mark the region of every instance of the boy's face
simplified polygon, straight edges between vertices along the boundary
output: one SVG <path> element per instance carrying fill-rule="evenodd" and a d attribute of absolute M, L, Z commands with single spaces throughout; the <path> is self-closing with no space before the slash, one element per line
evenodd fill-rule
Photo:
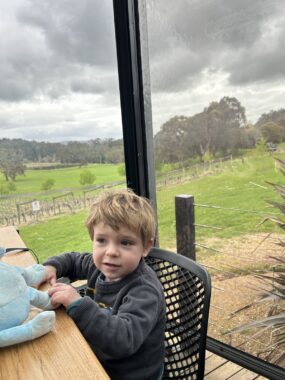
<path fill-rule="evenodd" d="M 148 248 L 144 248 L 140 237 L 126 227 L 122 226 L 118 231 L 114 230 L 109 226 L 100 222 L 99 224 L 94 227 L 93 254 L 93 260 L 96 266 L 105 276 L 105 281 L 118 281 L 136 269 L 142 257 L 146 257 L 153 241 L 148 241 Z"/>

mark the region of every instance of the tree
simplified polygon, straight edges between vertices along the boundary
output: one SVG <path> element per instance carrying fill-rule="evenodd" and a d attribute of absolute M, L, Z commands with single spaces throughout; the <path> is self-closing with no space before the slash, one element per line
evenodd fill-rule
<path fill-rule="evenodd" d="M 175 116 L 162 125 L 159 132 L 155 135 L 154 140 L 156 159 L 162 163 L 174 162 L 182 160 L 184 156 L 182 145 L 183 141 L 185 137 L 185 123 L 188 119 L 184 116 Z"/>
<path fill-rule="evenodd" d="M 200 161 L 203 161 L 204 154 L 208 147 L 208 135 L 207 131 L 208 127 L 208 122 L 207 115 L 203 112 L 190 117 L 186 118 L 182 121 L 182 125 L 181 129 L 183 129 L 183 138 L 181 142 L 181 147 L 183 154 L 183 158 L 186 159 L 197 156 L 200 158 Z"/>
<path fill-rule="evenodd" d="M 263 137 L 266 141 L 267 142 L 277 143 L 277 144 L 282 142 L 284 132 L 283 127 L 273 122 L 267 122 L 261 126 L 261 133 Z"/>
<path fill-rule="evenodd" d="M 85 169 L 80 173 L 80 177 L 79 182 L 82 186 L 86 185 L 90 185 L 95 182 L 96 177 L 92 172 L 87 169 Z"/>
<path fill-rule="evenodd" d="M 235 97 L 224 97 L 218 102 L 212 102 L 208 108 L 204 111 L 208 116 L 208 148 L 214 157 L 220 151 L 224 156 L 228 151 L 232 151 L 237 148 L 238 148 L 241 141 L 240 138 L 240 130 L 246 126 L 246 122 L 245 109 Z"/>
<path fill-rule="evenodd" d="M 15 181 L 17 175 L 24 175 L 25 169 L 25 167 L 23 163 L 23 157 L 21 153 L 22 152 L 14 152 L 13 150 L 5 149 L 1 149 L 0 152 L 0 171 L 2 172 L 4 176 L 6 181 L 9 181 L 9 179 Z"/>
<path fill-rule="evenodd" d="M 259 128 L 260 127 L 268 122 L 273 122 L 277 124 L 281 124 L 281 122 L 285 120 L 285 109 L 282 109 L 282 108 L 278 110 L 271 110 L 270 112 L 262 114 L 260 118 L 258 120 L 255 125 L 255 127 Z"/>
<path fill-rule="evenodd" d="M 239 142 L 238 144 L 240 148 L 243 148 L 248 149 L 253 148 L 256 144 L 256 143 L 261 137 L 260 133 L 259 132 L 253 125 L 249 124 L 248 124 L 244 127 L 239 129 Z"/>
<path fill-rule="evenodd" d="M 206 150 L 214 157 L 218 154 L 224 155 L 237 149 L 249 144 L 246 133 L 242 134 L 242 130 L 246 128 L 246 122 L 245 109 L 235 97 L 224 97 L 218 102 L 212 102 L 201 112 L 190 117 L 180 116 L 173 117 L 162 125 L 159 132 L 155 136 L 155 147 L 156 159 L 163 163 L 181 161 L 198 156 L 202 162 Z"/>

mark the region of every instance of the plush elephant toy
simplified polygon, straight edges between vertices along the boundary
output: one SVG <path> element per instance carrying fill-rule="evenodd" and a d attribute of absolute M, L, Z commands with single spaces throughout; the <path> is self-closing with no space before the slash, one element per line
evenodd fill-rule
<path fill-rule="evenodd" d="M 55 311 L 43 311 L 39 313 L 32 319 L 24 324 L 24 322 L 28 317 L 31 305 L 41 309 L 47 310 L 51 308 L 50 298 L 47 292 L 40 291 L 32 287 L 41 283 L 44 273 L 44 266 L 37 264 L 26 268 L 22 268 L 4 263 L 0 261 L 0 347 L 4 347 L 34 339 L 43 335 L 52 330 L 55 320 Z M 0 249 L 0 259 L 6 252 Z"/>

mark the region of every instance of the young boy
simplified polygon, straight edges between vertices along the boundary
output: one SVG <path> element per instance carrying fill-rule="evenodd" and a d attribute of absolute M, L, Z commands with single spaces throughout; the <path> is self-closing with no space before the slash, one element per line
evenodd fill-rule
<path fill-rule="evenodd" d="M 53 305 L 62 304 L 76 324 L 100 361 L 108 373 L 112 380 L 157 380 L 161 378 L 163 370 L 164 352 L 165 306 L 162 287 L 154 272 L 144 261 L 152 245 L 155 231 L 155 223 L 153 210 L 147 200 L 138 196 L 129 189 L 115 192 L 108 192 L 96 201 L 86 222 L 89 234 L 93 242 L 93 254 L 73 252 L 53 257 L 45 262 L 45 280 L 54 286 L 49 291 Z M 82 279 L 87 279 L 87 296 L 82 298 L 72 286 L 56 282 L 56 277 L 69 277 L 71 281 Z"/>

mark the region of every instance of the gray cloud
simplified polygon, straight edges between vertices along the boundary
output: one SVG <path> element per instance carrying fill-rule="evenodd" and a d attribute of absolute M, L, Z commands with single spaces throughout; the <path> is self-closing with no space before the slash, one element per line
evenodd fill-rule
<path fill-rule="evenodd" d="M 261 80 L 271 80 L 272 76 L 284 76 L 284 71 L 282 65 L 284 45 L 281 37 L 273 47 L 268 46 L 264 49 L 264 39 L 270 38 L 270 25 L 278 24 L 280 35 L 285 36 L 284 22 L 278 22 L 283 9 L 283 2 L 279 0 L 269 2 L 262 0 L 249 1 L 245 0 L 234 1 L 222 0 L 195 1 L 179 0 L 175 2 L 169 0 L 154 0 L 148 2 L 148 22 L 152 77 L 153 91 L 181 91 L 181 83 L 192 83 L 192 79 L 206 69 L 220 70 L 229 74 L 229 83 L 235 84 L 255 82 Z M 183 66 L 189 68 L 186 72 L 174 63 L 173 56 L 179 55 L 180 51 L 184 51 L 184 62 Z M 273 75 L 271 66 L 272 60 L 277 71 Z M 170 76 L 169 72 L 176 70 L 176 76 Z M 258 66 L 257 70 L 249 68 Z"/>
<path fill-rule="evenodd" d="M 250 50 L 245 49 L 237 55 L 235 55 L 233 60 L 228 59 L 228 64 L 224 67 L 231 73 L 230 80 L 233 84 L 244 84 L 256 82 L 264 82 L 277 80 L 285 77 L 285 67 L 284 63 L 285 57 L 285 28 L 283 20 L 284 19 L 279 16 L 263 25 L 261 36 L 257 43 L 252 46 Z"/>
<path fill-rule="evenodd" d="M 0 25 L 0 85 L 0 137 L 16 137 L 56 141 L 72 139 L 100 138 L 121 136 L 121 123 L 112 4 L 111 0 L 10 0 L 1 4 Z M 190 115 L 201 111 L 213 100 L 219 100 L 223 95 L 236 96 L 246 108 L 253 121 L 263 112 L 284 106 L 284 92 L 282 86 L 285 74 L 285 46 L 284 2 L 280 0 L 146 0 L 154 127 L 155 133 L 168 118 L 178 114 Z"/>
<path fill-rule="evenodd" d="M 104 87 L 99 84 L 98 83 L 83 79 L 79 78 L 81 79 L 75 80 L 74 79 L 71 83 L 71 87 L 72 91 L 82 93 L 95 93 L 99 94 L 104 92 Z"/>
<path fill-rule="evenodd" d="M 114 66 L 114 54 L 115 49 L 114 30 L 112 15 L 112 1 L 90 0 L 61 0 L 57 1 L 51 0 L 44 1 L 33 0 L 29 0 L 29 6 L 21 8 L 18 13 L 18 19 L 21 24 L 38 28 L 40 32 L 44 35 L 46 43 L 50 50 L 59 57 L 80 64 Z"/>
<path fill-rule="evenodd" d="M 117 76 L 113 19 L 111 6 L 112 2 L 105 2 L 90 0 L 68 0 L 48 1 L 27 0 L 27 2 L 18 1 L 18 6 L 13 18 L 3 27 L 2 31 L 7 37 L 0 42 L 1 59 L 0 72 L 1 80 L 0 99 L 4 101 L 17 101 L 31 99 L 43 96 L 50 98 L 57 98 L 73 91 L 86 93 L 103 92 L 98 76 L 98 67 L 105 71 L 103 76 L 113 77 L 112 81 L 108 80 L 108 86 L 104 90 L 116 91 L 116 84 Z M 79 79 L 83 72 L 84 77 Z M 85 85 L 89 81 L 89 86 Z M 112 82 L 113 87 L 109 87 Z"/>

